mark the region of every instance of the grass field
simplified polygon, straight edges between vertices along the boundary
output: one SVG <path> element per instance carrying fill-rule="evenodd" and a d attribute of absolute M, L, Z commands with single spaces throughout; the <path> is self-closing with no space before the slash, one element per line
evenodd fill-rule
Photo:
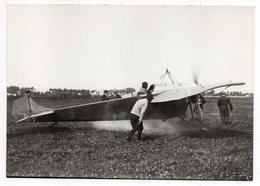
<path fill-rule="evenodd" d="M 103 122 L 62 122 L 52 128 L 50 123 L 37 123 L 15 124 L 11 116 L 12 104 L 12 100 L 8 100 L 7 115 L 7 165 L 6 176 L 11 177 L 66 177 L 89 178 L 121 178 L 154 179 L 233 180 L 253 180 L 253 98 L 233 98 L 234 112 L 231 118 L 233 123 L 227 127 L 221 125 L 219 113 L 216 104 L 217 100 L 213 99 L 205 105 L 205 126 L 208 131 L 200 130 L 200 127 L 192 126 L 178 122 L 178 119 L 171 119 L 164 122 L 158 120 L 152 121 L 146 121 L 144 124 L 143 141 L 137 141 L 135 134 L 131 143 L 125 140 L 130 129 L 129 121 Z M 85 101 L 79 99 L 63 100 L 57 99 L 37 98 L 36 101 L 42 105 L 55 108 L 82 103 Z"/>

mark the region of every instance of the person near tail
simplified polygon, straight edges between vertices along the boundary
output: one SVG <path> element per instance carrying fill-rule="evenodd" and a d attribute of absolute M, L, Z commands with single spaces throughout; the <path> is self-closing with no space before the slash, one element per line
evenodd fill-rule
<path fill-rule="evenodd" d="M 152 101 L 153 97 L 153 95 L 151 94 L 147 94 L 147 96 L 143 99 L 139 99 L 134 105 L 130 113 L 129 117 L 132 128 L 127 139 L 129 141 L 130 141 L 135 132 L 138 131 L 137 135 L 137 139 L 140 140 L 141 140 L 141 138 L 142 132 L 144 128 L 143 127 L 143 118 L 146 111 L 150 102 Z"/>
<path fill-rule="evenodd" d="M 220 112 L 221 119 L 223 124 L 226 125 L 230 124 L 229 123 L 230 110 L 232 113 L 233 107 L 233 106 L 230 99 L 224 94 L 223 93 L 219 99 L 218 98 L 218 102 L 217 104 L 219 108 Z"/>

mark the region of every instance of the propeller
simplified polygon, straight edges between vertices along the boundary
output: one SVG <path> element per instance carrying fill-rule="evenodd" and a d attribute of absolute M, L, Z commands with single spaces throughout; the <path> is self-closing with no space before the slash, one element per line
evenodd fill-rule
<path fill-rule="evenodd" d="M 199 79 L 198 81 L 199 77 L 199 70 L 197 65 L 193 65 L 192 68 L 192 74 L 193 82 L 197 85 L 199 85 Z"/>
<path fill-rule="evenodd" d="M 193 73 L 193 82 L 197 85 L 199 85 L 198 77 L 198 73 Z"/>

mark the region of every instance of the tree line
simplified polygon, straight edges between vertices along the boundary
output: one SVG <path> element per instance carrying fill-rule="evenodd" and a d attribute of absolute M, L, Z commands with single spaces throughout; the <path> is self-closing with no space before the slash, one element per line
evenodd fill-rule
<path fill-rule="evenodd" d="M 244 93 L 241 91 L 227 91 L 222 93 L 225 94 L 227 96 L 244 96 L 253 97 L 253 93 L 249 93 L 249 92 Z M 213 91 L 215 90 L 209 90 L 211 91 L 203 92 L 202 95 L 205 96 L 218 96 L 219 94 L 220 93 Z"/>
<path fill-rule="evenodd" d="M 68 98 L 91 98 L 98 97 L 102 96 L 103 92 L 103 91 L 94 90 L 80 89 L 71 89 L 51 88 L 48 90 L 44 92 L 40 91 L 38 91 L 33 87 L 21 87 L 21 88 L 17 86 L 8 86 L 7 89 L 7 96 L 10 97 L 19 97 L 25 94 L 26 91 L 29 90 L 32 92 L 32 96 L 38 97 L 36 96 L 43 97 L 49 97 Z M 128 87 L 129 88 L 121 89 L 112 89 L 107 91 L 109 92 L 111 97 L 112 97 L 116 94 L 113 93 L 116 93 L 120 95 L 125 95 L 123 94 L 134 92 L 135 90 L 134 88 Z"/>
<path fill-rule="evenodd" d="M 8 86 L 7 89 L 7 96 L 10 97 L 19 97 L 25 94 L 26 90 L 30 90 L 31 91 L 33 96 L 51 97 L 68 98 L 89 98 L 98 97 L 102 96 L 103 92 L 100 92 L 96 90 L 76 89 L 71 89 L 51 88 L 48 90 L 44 92 L 38 91 L 33 87 L 21 87 L 21 88 L 17 86 Z M 107 91 L 109 92 L 111 97 L 113 97 L 115 92 L 119 94 L 120 95 L 122 95 L 133 92 L 136 90 L 134 88 L 128 87 L 129 88 L 121 89 L 112 89 Z M 247 96 L 252 97 L 254 93 L 250 93 L 248 92 L 244 93 L 240 91 L 229 91 L 225 92 L 222 92 L 228 96 Z M 211 91 L 203 92 L 202 95 L 205 96 L 216 96 L 219 94 L 213 90 L 209 90 Z"/>

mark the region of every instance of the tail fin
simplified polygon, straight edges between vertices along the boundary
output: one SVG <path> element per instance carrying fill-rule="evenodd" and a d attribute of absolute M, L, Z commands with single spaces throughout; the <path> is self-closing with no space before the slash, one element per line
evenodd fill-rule
<path fill-rule="evenodd" d="M 12 114 L 16 121 L 16 123 L 27 120 L 31 116 L 36 114 L 40 114 L 40 113 L 48 111 L 52 111 L 53 109 L 41 106 L 35 102 L 32 98 L 27 96 L 24 96 L 20 98 L 14 100 L 13 105 L 13 107 Z"/>

